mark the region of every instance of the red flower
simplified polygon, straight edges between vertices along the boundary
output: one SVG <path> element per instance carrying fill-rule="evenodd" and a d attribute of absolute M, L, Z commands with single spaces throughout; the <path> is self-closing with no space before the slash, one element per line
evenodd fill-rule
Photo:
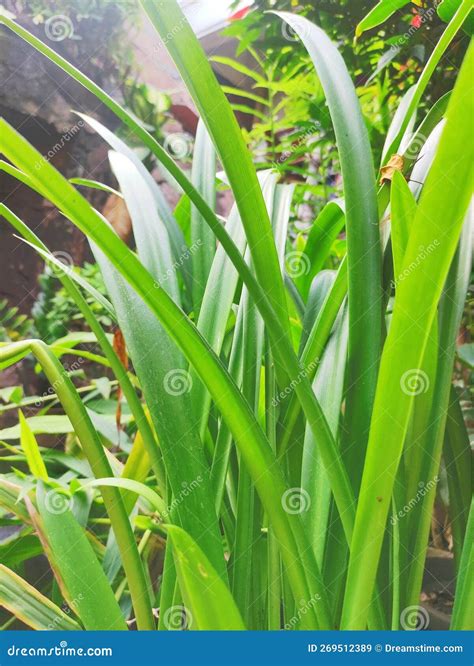
<path fill-rule="evenodd" d="M 420 14 L 416 14 L 412 19 L 410 23 L 413 26 L 418 29 L 422 24 L 422 17 Z"/>
<path fill-rule="evenodd" d="M 249 12 L 251 8 L 251 6 L 247 6 L 239 10 L 229 17 L 229 20 L 232 21 L 238 20 L 244 18 Z"/>

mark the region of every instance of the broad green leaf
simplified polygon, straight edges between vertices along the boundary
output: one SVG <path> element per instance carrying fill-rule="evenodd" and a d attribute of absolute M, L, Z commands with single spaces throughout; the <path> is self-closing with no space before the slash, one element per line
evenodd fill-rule
<path fill-rule="evenodd" d="M 35 630 L 75 631 L 83 629 L 76 621 L 9 568 L 0 563 L 0 604 L 28 626 Z"/>
<path fill-rule="evenodd" d="M 328 522 L 331 499 L 331 493 L 330 484 L 312 431 L 308 427 L 305 433 L 301 477 L 301 484 L 302 488 L 310 499 L 308 509 L 303 515 L 304 523 L 309 535 L 312 546 L 321 569 L 328 531 Z M 320 401 L 336 440 L 338 434 L 343 396 L 345 365 L 347 350 L 347 310 L 343 308 L 336 322 L 334 332 L 329 341 L 319 365 L 313 384 L 313 388 Z"/>
<path fill-rule="evenodd" d="M 223 247 L 219 245 L 217 249 L 207 282 L 197 323 L 197 328 L 215 352 L 220 354 L 227 324 L 240 276 L 233 266 Z M 190 375 L 193 379 L 192 394 L 193 405 L 197 414 L 202 414 L 201 421 L 201 436 L 204 436 L 211 401 L 210 396 L 203 385 L 198 381 L 194 381 L 194 372 Z M 245 235 L 237 208 L 233 206 L 230 213 L 227 225 L 229 235 L 235 243 L 240 252 L 245 253 L 246 243 Z M 265 171 L 260 177 L 263 195 L 267 206 L 271 205 L 274 195 L 277 176 Z"/>
<path fill-rule="evenodd" d="M 253 587 L 255 549 L 260 537 L 256 520 L 256 499 L 251 477 L 247 469 L 241 463 L 239 467 L 235 524 L 235 535 L 231 557 L 231 588 L 233 597 L 245 623 L 250 630 L 261 628 L 251 620 L 260 601 L 255 600 L 251 609 L 251 591 Z M 258 400 L 264 340 L 264 329 L 262 320 L 246 288 L 243 288 L 240 300 L 236 326 L 240 334 L 233 339 L 233 346 L 241 347 L 241 392 L 257 416 L 258 410 Z M 272 196 L 269 208 L 269 216 L 272 214 L 273 200 Z M 246 258 L 250 263 L 250 253 L 247 248 Z"/>
<path fill-rule="evenodd" d="M 183 530 L 176 526 L 168 526 L 167 530 L 172 543 L 179 584 L 186 606 L 190 614 L 187 618 L 188 629 L 211 630 L 246 630 L 243 621 L 228 588 L 218 575 L 204 554 L 191 537 Z"/>
<path fill-rule="evenodd" d="M 39 434 L 63 434 L 73 432 L 73 428 L 68 417 L 60 414 L 54 415 L 46 415 L 29 417 L 25 419 L 29 429 L 34 435 Z M 21 435 L 21 428 L 19 424 L 0 430 L 0 437 L 7 440 L 20 439 Z"/>
<path fill-rule="evenodd" d="M 52 415 L 46 415 L 29 417 L 23 420 L 33 435 L 42 434 L 65 434 L 74 432 L 74 427 L 67 415 L 58 414 Z M 115 423 L 115 415 L 97 415 L 89 409 L 89 415 L 99 426 L 102 425 L 103 435 L 107 436 L 113 428 Z M 22 431 L 21 422 L 15 426 L 0 430 L 0 437 L 8 440 L 21 438 Z M 122 423 L 127 423 L 130 419 L 130 415 L 122 414 Z"/>
<path fill-rule="evenodd" d="M 307 373 L 309 378 L 313 378 L 317 368 L 318 360 L 321 358 L 337 316 L 347 292 L 347 261 L 345 257 L 340 266 L 336 278 L 315 320 L 304 347 L 300 354 L 301 362 Z M 300 413 L 300 406 L 296 398 L 293 394 L 287 407 L 282 424 L 282 434 L 279 452 L 280 456 L 286 449 L 290 440 L 293 429 Z"/>
<path fill-rule="evenodd" d="M 126 630 L 127 626 L 113 592 L 86 536 L 69 509 L 67 498 L 59 493 L 57 489 L 48 489 L 41 481 L 38 486 L 36 496 L 40 520 L 37 524 L 40 536 L 47 546 L 52 568 L 58 577 L 63 592 L 68 603 L 76 612 L 86 630 Z"/>
<path fill-rule="evenodd" d="M 180 297 L 176 273 L 173 262 L 168 234 L 165 226 L 154 207 L 152 193 L 143 177 L 132 161 L 126 155 L 113 151 L 109 151 L 109 160 L 113 171 L 117 179 L 126 204 L 130 214 L 138 255 L 143 263 L 161 286 L 179 305 Z"/>
<path fill-rule="evenodd" d="M 312 281 L 307 300 L 306 306 L 304 311 L 303 328 L 299 344 L 299 355 L 304 350 L 311 332 L 324 304 L 327 303 L 329 293 L 330 293 L 336 278 L 336 271 L 330 270 L 322 270 L 316 275 Z M 315 361 L 319 362 L 320 358 Z"/>
<path fill-rule="evenodd" d="M 0 21 L 70 75 L 79 83 L 95 95 L 133 131 L 154 154 L 166 170 L 174 177 L 214 231 L 252 294 L 265 321 L 276 350 L 280 367 L 285 366 L 290 375 L 297 380 L 295 390 L 314 431 L 318 433 L 319 441 L 331 478 L 331 484 L 343 515 L 347 517 L 347 534 L 350 533 L 352 522 L 352 495 L 340 457 L 323 414 L 311 390 L 310 383 L 303 377 L 300 382 L 301 370 L 293 354 L 289 332 L 285 330 L 287 316 L 278 317 L 270 306 L 266 294 L 260 283 L 256 280 L 225 230 L 202 198 L 183 173 L 157 141 L 125 110 L 99 87 L 57 53 L 7 17 L 0 15 Z M 144 293 L 144 300 L 155 289 L 150 283 L 146 291 L 137 286 L 142 282 L 136 273 L 134 286 L 138 293 Z M 42 163 L 42 169 L 50 174 L 54 171 L 47 162 L 41 162 L 41 156 L 33 151 L 32 164 Z M 55 200 L 60 206 L 64 214 L 68 216 L 64 209 L 62 193 L 66 185 L 63 180 L 61 185 L 56 191 L 58 196 Z M 43 194 L 42 184 L 43 180 L 35 169 L 32 179 Z M 73 207 L 68 210 L 77 225 L 77 212 L 81 220 L 82 214 Z M 123 257 L 115 256 L 116 265 L 121 266 Z M 319 604 L 318 611 L 324 615 L 323 604 Z M 47 197 L 52 198 L 49 184 Z M 308 565 L 307 572 L 314 569 L 313 565 Z M 294 520 L 292 527 L 299 531 Z M 296 540 L 301 541 L 301 532 Z M 85 229 L 79 221 L 79 228 Z M 238 394 L 234 394 L 234 398 L 238 400 Z M 196 348 L 196 340 L 192 347 Z M 174 332 L 173 324 L 170 330 Z M 310 616 L 314 614 L 311 608 Z"/>
<path fill-rule="evenodd" d="M 444 116 L 452 92 L 448 92 L 436 101 L 425 116 L 408 143 L 403 154 L 404 160 L 404 173 L 407 173 L 408 169 L 415 163 L 420 153 L 424 151 L 425 142 Z"/>

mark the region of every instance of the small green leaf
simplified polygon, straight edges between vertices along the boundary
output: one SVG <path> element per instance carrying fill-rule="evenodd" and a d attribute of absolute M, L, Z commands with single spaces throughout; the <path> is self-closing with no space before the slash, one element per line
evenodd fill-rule
<path fill-rule="evenodd" d="M 35 436 L 22 412 L 19 409 L 20 443 L 25 454 L 30 472 L 36 477 L 48 481 L 48 473 L 40 452 Z"/>
<path fill-rule="evenodd" d="M 410 4 L 410 0 L 381 0 L 359 23 L 356 28 L 356 37 L 359 37 L 362 33 L 379 25 L 385 21 L 397 11 L 405 6 L 405 5 Z"/>

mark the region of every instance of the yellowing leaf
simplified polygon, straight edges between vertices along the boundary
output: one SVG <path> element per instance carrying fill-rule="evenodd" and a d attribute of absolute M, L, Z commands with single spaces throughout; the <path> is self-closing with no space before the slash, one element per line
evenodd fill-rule
<path fill-rule="evenodd" d="M 22 412 L 19 409 L 20 439 L 20 443 L 25 455 L 30 472 L 36 477 L 47 481 L 49 477 L 46 467 L 40 453 L 36 438 Z"/>

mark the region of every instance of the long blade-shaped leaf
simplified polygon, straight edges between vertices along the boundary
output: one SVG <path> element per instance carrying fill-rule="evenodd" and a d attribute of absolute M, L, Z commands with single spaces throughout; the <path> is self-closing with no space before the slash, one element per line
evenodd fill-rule
<path fill-rule="evenodd" d="M 73 631 L 81 630 L 81 626 L 61 609 L 14 572 L 0 563 L 0 606 L 2 606 L 31 628 L 38 631 L 44 630 Z"/>
<path fill-rule="evenodd" d="M 177 511 L 181 526 L 194 537 L 220 574 L 226 579 L 224 555 L 210 488 L 209 473 L 193 412 L 189 393 L 191 381 L 185 358 L 153 313 L 135 293 L 101 250 L 93 243 L 93 249 L 116 311 L 134 367 L 141 384 L 159 440 L 168 477 L 174 497 L 179 501 Z M 177 287 L 167 237 L 159 219 L 150 208 L 151 195 L 139 172 L 126 156 L 113 153 L 112 163 L 131 216 L 139 256 L 144 265 L 156 279 L 155 291 L 163 291 L 178 299 Z M 186 487 L 193 487 L 193 492 L 183 492 Z"/>
<path fill-rule="evenodd" d="M 214 74 L 204 51 L 175 0 L 141 0 L 142 5 L 162 38 L 182 77 L 189 90 L 213 141 L 232 188 L 245 230 L 257 276 L 275 309 L 284 330 L 289 331 L 283 285 L 269 219 L 251 158 L 231 107 Z M 167 35 L 173 30 L 173 40 L 168 39 Z M 177 24 L 181 28 L 176 31 Z"/>
<path fill-rule="evenodd" d="M 344 428 L 347 465 L 354 487 L 358 487 L 362 461 L 364 456 L 372 410 L 381 347 L 382 317 L 381 255 L 374 169 L 368 136 L 355 89 L 340 53 L 325 32 L 302 17 L 280 12 L 279 16 L 285 20 L 301 38 L 311 57 L 325 93 L 337 141 L 343 179 L 346 220 L 348 276 L 348 314 L 349 318 L 346 407 Z"/>
<path fill-rule="evenodd" d="M 36 495 L 39 513 L 41 519 L 39 522 L 33 509 L 30 510 L 39 530 L 40 537 L 46 544 L 53 569 L 59 577 L 68 601 L 72 606 L 87 630 L 126 630 L 127 626 L 113 592 L 86 536 L 69 509 L 67 499 L 54 489 L 48 490 L 40 481 Z"/>
<path fill-rule="evenodd" d="M 216 241 L 213 233 L 197 209 L 192 205 L 191 212 L 191 246 L 193 253 L 193 303 L 195 315 L 199 312 L 216 249 Z M 213 211 L 216 207 L 216 158 L 214 148 L 204 123 L 200 120 L 197 130 L 193 157 L 192 174 L 192 182 Z"/>

